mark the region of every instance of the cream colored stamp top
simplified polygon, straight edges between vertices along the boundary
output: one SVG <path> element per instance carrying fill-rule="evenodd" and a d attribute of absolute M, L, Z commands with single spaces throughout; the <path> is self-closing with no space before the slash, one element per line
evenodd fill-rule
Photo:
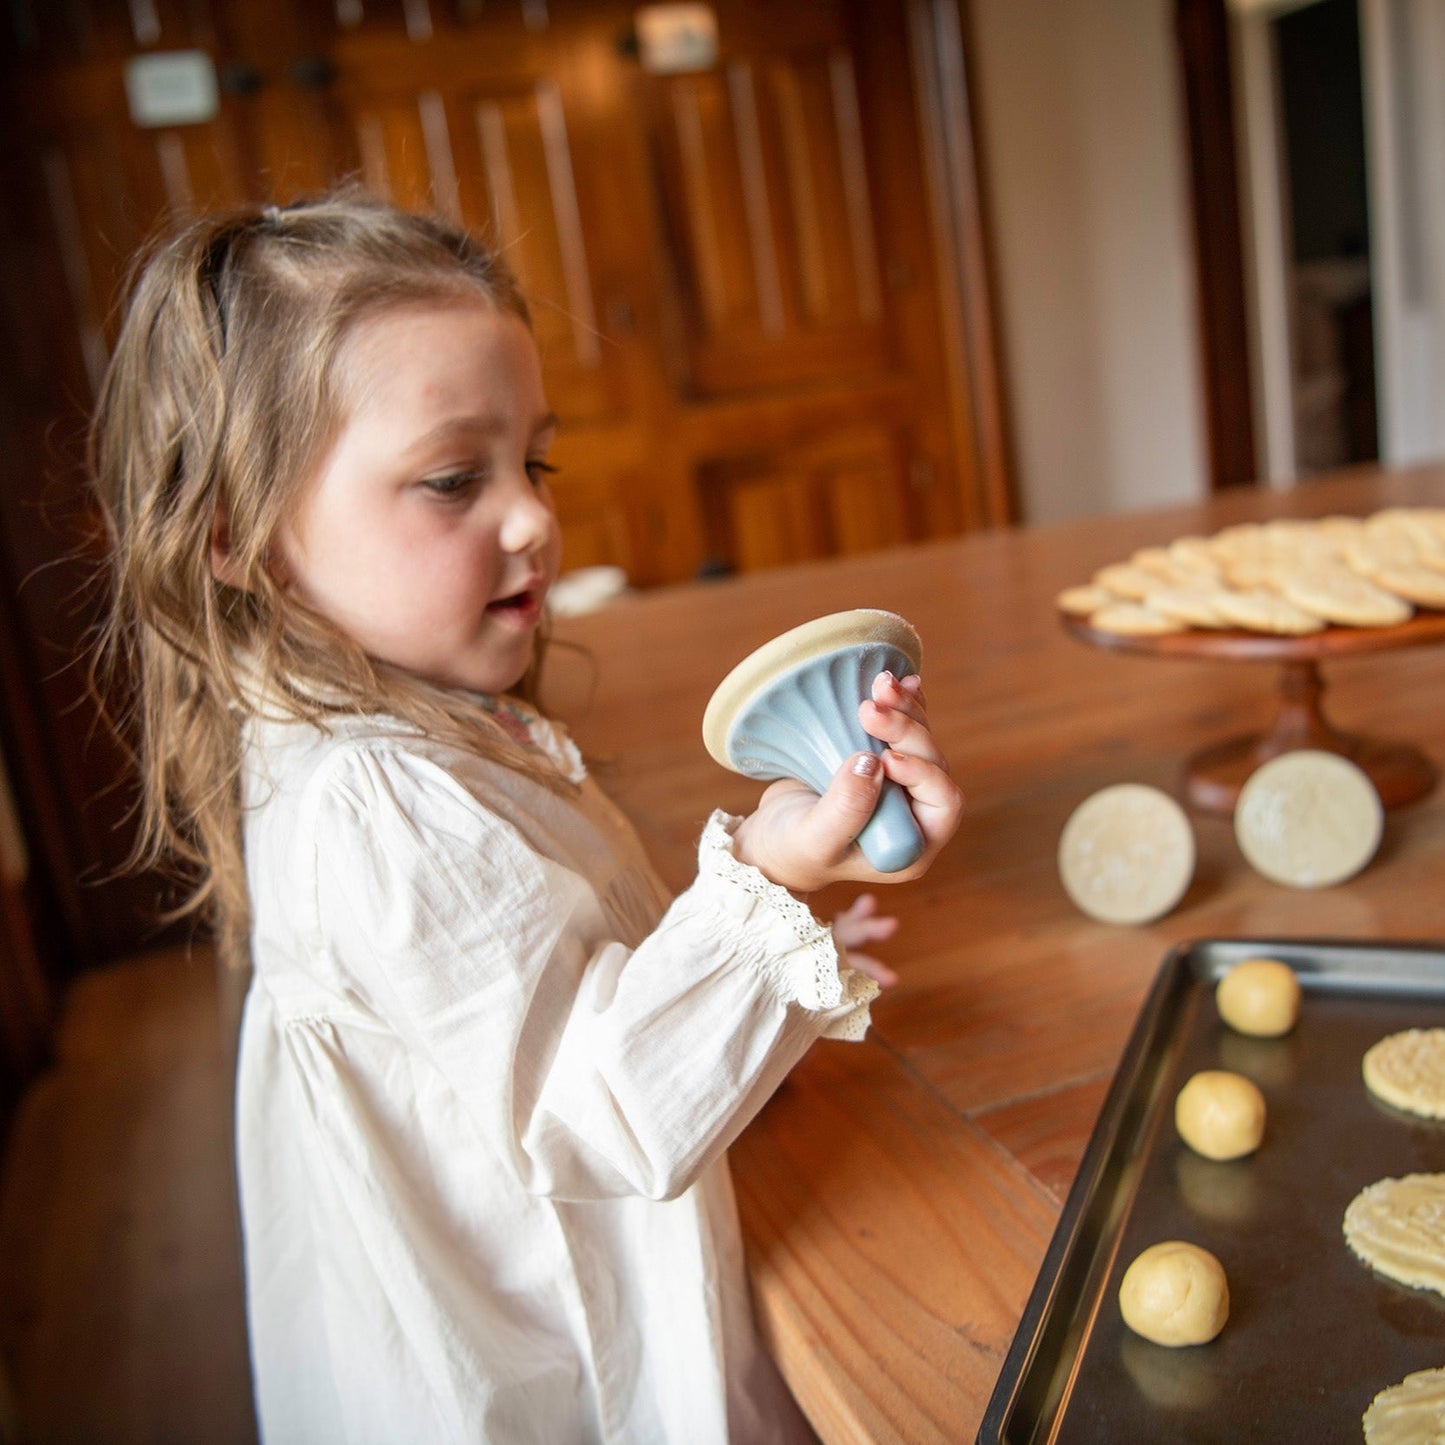
<path fill-rule="evenodd" d="M 915 673 L 921 669 L 922 647 L 916 630 L 901 616 L 882 609 L 854 609 L 820 617 L 782 633 L 744 658 L 719 684 L 705 710 L 702 727 L 704 743 L 710 755 L 724 767 L 734 767 L 727 754 L 727 742 L 734 720 L 755 696 L 782 674 L 813 658 L 861 644 L 875 643 L 893 646 L 907 657 Z"/>

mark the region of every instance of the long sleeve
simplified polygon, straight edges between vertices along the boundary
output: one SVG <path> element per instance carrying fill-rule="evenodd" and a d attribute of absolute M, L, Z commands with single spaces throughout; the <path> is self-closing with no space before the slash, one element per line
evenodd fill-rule
<path fill-rule="evenodd" d="M 540 848 L 436 761 L 401 748 L 373 745 L 340 749 L 318 776 L 297 843 L 299 865 L 314 868 L 315 934 L 336 978 L 349 981 L 358 1011 L 397 1031 L 440 1075 L 529 1192 L 573 1201 L 636 1194 L 656 1199 L 673 1198 L 717 1158 L 817 1037 L 861 1035 L 874 985 L 840 964 L 830 933 L 802 904 L 732 857 L 729 819 L 716 814 L 703 834 L 698 877 L 645 937 L 624 942 L 598 879 L 563 849 Z"/>

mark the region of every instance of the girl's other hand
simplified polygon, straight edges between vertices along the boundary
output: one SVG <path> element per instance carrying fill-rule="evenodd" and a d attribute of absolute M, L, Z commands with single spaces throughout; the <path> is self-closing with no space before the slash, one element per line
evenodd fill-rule
<path fill-rule="evenodd" d="M 867 734 L 888 745 L 882 756 L 861 752 L 844 761 L 821 798 L 801 782 L 784 778 L 766 789 L 755 812 L 741 822 L 733 840 L 736 857 L 758 868 L 770 880 L 795 892 L 806 893 L 838 881 L 863 881 L 875 884 L 908 881 L 922 876 L 957 829 L 965 801 L 949 775 L 947 763 L 929 729 L 921 683 L 915 675 L 899 681 L 886 671 L 873 681 L 872 697 L 859 705 L 859 719 Z M 855 844 L 856 837 L 871 816 L 885 777 L 904 789 L 924 840 L 923 853 L 910 867 L 888 875 L 875 871 Z"/>
<path fill-rule="evenodd" d="M 898 975 L 887 965 L 872 955 L 859 951 L 864 944 L 891 938 L 899 926 L 897 917 L 879 915 L 877 900 L 872 893 L 863 893 L 833 918 L 832 927 L 835 940 L 847 950 L 849 964 L 885 988 L 898 982 Z"/>

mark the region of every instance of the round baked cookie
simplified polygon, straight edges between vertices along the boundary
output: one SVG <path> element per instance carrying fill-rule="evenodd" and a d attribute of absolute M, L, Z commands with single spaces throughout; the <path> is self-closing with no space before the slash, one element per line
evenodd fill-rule
<path fill-rule="evenodd" d="M 1055 602 L 1058 609 L 1072 616 L 1088 616 L 1118 600 L 1114 595 L 1093 584 L 1082 584 L 1065 588 L 1057 594 Z"/>
<path fill-rule="evenodd" d="M 1415 604 L 1433 609 L 1445 609 L 1445 571 L 1418 562 L 1406 564 L 1381 564 L 1363 574 L 1381 588 Z"/>
<path fill-rule="evenodd" d="M 1213 584 L 1193 585 L 1162 585 L 1146 595 L 1145 605 L 1161 615 L 1194 627 L 1216 629 L 1229 626 L 1215 605 L 1213 599 L 1222 589 Z"/>
<path fill-rule="evenodd" d="M 1266 548 L 1265 535 L 1262 524 L 1247 522 L 1230 525 L 1216 531 L 1208 540 L 1212 555 L 1219 561 L 1250 555 L 1257 555 Z"/>
<path fill-rule="evenodd" d="M 1418 1173 L 1396 1178 L 1384 1178 L 1364 1188 L 1348 1205 L 1343 1220 L 1344 1239 L 1354 1254 L 1378 1273 L 1405 1285 L 1445 1293 L 1445 1173 Z"/>
<path fill-rule="evenodd" d="M 1363 1079 L 1370 1093 L 1389 1105 L 1426 1118 L 1445 1119 L 1445 1028 L 1404 1030 L 1381 1039 L 1366 1052 L 1362 1061 Z"/>
<path fill-rule="evenodd" d="M 1403 551 L 1410 548 L 1419 562 L 1428 566 L 1439 566 L 1445 563 L 1445 540 L 1439 532 L 1437 526 L 1424 511 L 1405 508 L 1389 508 L 1374 514 L 1366 524 L 1366 535 L 1388 546 L 1397 546 Z"/>
<path fill-rule="evenodd" d="M 1228 1319 L 1229 1297 L 1227 1278 L 1219 1260 L 1208 1251 L 1184 1241 L 1170 1240 L 1146 1248 L 1130 1263 L 1121 1282 L 1118 1299 L 1124 1321 L 1132 1331 L 1157 1344 L 1173 1347 L 1203 1344 L 1217 1337 Z"/>
<path fill-rule="evenodd" d="M 1130 564 L 1147 572 L 1164 581 L 1174 581 L 1177 575 L 1176 568 L 1168 548 L 1163 546 L 1149 546 L 1138 549 L 1131 555 Z"/>
<path fill-rule="evenodd" d="M 1210 539 L 1202 536 L 1186 535 L 1171 542 L 1168 548 L 1171 558 L 1176 565 L 1191 573 L 1207 575 L 1216 580 L 1221 576 L 1218 558 L 1212 548 Z"/>
<path fill-rule="evenodd" d="M 1445 1367 L 1416 1371 L 1377 1394 L 1362 1419 L 1365 1445 L 1436 1445 L 1445 1440 Z"/>
<path fill-rule="evenodd" d="M 1358 766 L 1337 754 L 1304 748 L 1275 757 L 1252 773 L 1240 791 L 1234 811 L 1234 831 L 1243 855 L 1257 871 L 1273 881 L 1300 888 L 1328 887 L 1354 876 L 1373 858 L 1383 831 L 1384 810 L 1373 784 Z"/>
<path fill-rule="evenodd" d="M 1368 518 L 1360 535 L 1346 542 L 1343 548 L 1343 555 L 1348 565 L 1367 577 L 1382 568 L 1418 566 L 1421 561 L 1420 548 L 1410 534 L 1388 524 L 1382 525 L 1378 517 Z"/>
<path fill-rule="evenodd" d="M 1220 980 L 1215 989 L 1216 1006 L 1223 1021 L 1238 1033 L 1257 1038 L 1278 1038 L 1289 1032 L 1297 1022 L 1300 1006 L 1301 988 L 1294 970 L 1281 961 L 1265 958 L 1250 958 L 1237 963 Z"/>
<path fill-rule="evenodd" d="M 1365 520 L 1358 516 L 1338 514 L 1332 514 L 1316 519 L 1314 525 L 1321 534 L 1329 538 L 1341 552 L 1347 542 L 1360 536 L 1364 532 Z"/>
<path fill-rule="evenodd" d="M 1275 635 L 1305 635 L 1322 630 L 1326 623 L 1319 616 L 1303 609 L 1279 595 L 1262 587 L 1224 591 L 1215 601 L 1216 608 L 1228 622 L 1240 628 Z"/>
<path fill-rule="evenodd" d="M 1223 578 L 1232 592 L 1249 595 L 1269 591 L 1272 582 L 1276 563 L 1273 558 L 1264 554 L 1255 555 L 1250 554 L 1226 559 L 1222 565 Z"/>
<path fill-rule="evenodd" d="M 1114 563 L 1099 569 L 1091 579 L 1093 583 L 1120 598 L 1131 601 L 1141 601 L 1151 587 L 1158 585 L 1158 577 L 1143 568 L 1131 563 Z"/>
<path fill-rule="evenodd" d="M 1283 597 L 1297 606 L 1329 622 L 1356 627 L 1382 627 L 1396 625 L 1408 620 L 1413 613 L 1413 606 L 1399 596 L 1380 587 L 1341 563 L 1319 565 L 1284 566 L 1276 570 L 1273 584 Z"/>
<path fill-rule="evenodd" d="M 1169 617 L 1142 603 L 1117 601 L 1089 615 L 1089 625 L 1097 630 L 1124 636 L 1146 636 L 1171 634 L 1187 630 L 1187 624 L 1175 618 Z"/>
<path fill-rule="evenodd" d="M 1069 817 L 1060 837 L 1057 866 L 1065 890 L 1080 911 L 1101 922 L 1120 924 L 1146 923 L 1162 916 L 1179 902 L 1192 879 L 1195 861 L 1195 839 L 1187 817 L 1178 803 L 1161 790 L 1140 784 L 1125 783 L 1104 788 L 1081 803 Z"/>

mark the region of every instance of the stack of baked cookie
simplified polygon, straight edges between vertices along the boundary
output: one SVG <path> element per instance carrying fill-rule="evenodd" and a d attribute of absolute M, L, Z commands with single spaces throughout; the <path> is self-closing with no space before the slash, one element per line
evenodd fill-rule
<path fill-rule="evenodd" d="M 1102 567 L 1087 584 L 1067 588 L 1057 597 L 1057 607 L 1100 631 L 1129 635 L 1156 635 L 1192 629 L 1240 629 L 1280 635 L 1306 635 L 1328 626 L 1389 627 L 1408 620 L 1416 608 L 1445 609 L 1445 508 L 1385 508 L 1366 518 L 1336 516 L 1233 525 L 1211 536 L 1188 536 L 1137 551 L 1130 559 Z"/>

